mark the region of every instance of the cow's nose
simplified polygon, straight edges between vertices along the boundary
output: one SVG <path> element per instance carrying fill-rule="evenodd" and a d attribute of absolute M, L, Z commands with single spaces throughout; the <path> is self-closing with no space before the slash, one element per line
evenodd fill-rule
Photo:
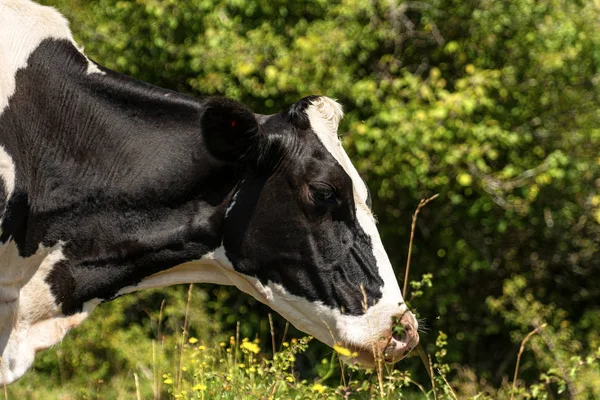
<path fill-rule="evenodd" d="M 419 341 L 418 328 L 418 322 L 412 313 L 407 311 L 402 314 L 398 315 L 393 318 L 394 323 L 392 327 L 392 333 L 391 338 L 384 349 L 383 354 L 386 362 L 395 362 L 406 356 L 410 351 L 416 347 Z"/>

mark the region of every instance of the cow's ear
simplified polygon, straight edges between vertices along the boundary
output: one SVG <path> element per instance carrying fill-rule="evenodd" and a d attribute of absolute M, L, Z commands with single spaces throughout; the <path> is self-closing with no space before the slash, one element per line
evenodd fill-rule
<path fill-rule="evenodd" d="M 219 98 L 215 97 L 206 101 L 203 108 L 203 113 L 201 119 L 201 125 L 202 133 L 209 151 L 217 158 L 223 161 L 231 162 L 235 162 L 254 152 L 254 148 L 258 142 L 259 126 L 252 111 L 243 105 L 232 100 L 224 98 Z"/>

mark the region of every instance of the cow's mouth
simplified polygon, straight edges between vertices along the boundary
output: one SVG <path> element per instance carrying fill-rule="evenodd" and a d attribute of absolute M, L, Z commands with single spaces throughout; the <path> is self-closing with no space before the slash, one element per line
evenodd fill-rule
<path fill-rule="evenodd" d="M 383 352 L 384 361 L 388 363 L 394 363 L 399 361 L 406 357 L 419 343 L 419 337 L 420 336 L 416 335 L 407 341 L 409 342 L 399 344 L 392 342 L 387 347 Z M 391 347 L 395 346 L 395 348 Z"/>
<path fill-rule="evenodd" d="M 352 355 L 348 356 L 341 354 L 340 357 L 344 363 L 358 366 L 362 368 L 376 368 L 381 363 L 395 363 L 406 357 L 419 343 L 419 336 L 417 334 L 407 336 L 406 340 L 402 341 L 391 338 L 378 346 L 373 345 L 371 348 L 367 348 L 356 346 L 346 346 Z"/>

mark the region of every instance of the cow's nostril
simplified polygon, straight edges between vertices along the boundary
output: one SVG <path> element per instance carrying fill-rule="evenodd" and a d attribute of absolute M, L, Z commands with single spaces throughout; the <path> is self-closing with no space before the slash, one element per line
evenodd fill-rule
<path fill-rule="evenodd" d="M 408 324 L 404 315 L 400 315 L 392 317 L 392 338 L 398 341 L 402 341 L 406 338 L 407 334 L 407 330 L 411 326 Z"/>
<path fill-rule="evenodd" d="M 398 325 L 393 328 L 392 337 L 395 340 L 401 342 L 405 342 L 407 338 L 410 333 L 411 329 L 410 325 Z"/>
<path fill-rule="evenodd" d="M 390 336 L 383 353 L 386 362 L 396 362 L 404 357 L 418 344 L 419 340 L 417 329 L 417 322 L 412 313 L 407 311 L 392 318 L 391 338 Z"/>
<path fill-rule="evenodd" d="M 408 344 L 416 339 L 418 341 L 418 335 L 416 331 L 416 320 L 410 312 L 406 311 L 400 315 L 393 317 L 392 332 L 391 339 L 397 343 Z"/>

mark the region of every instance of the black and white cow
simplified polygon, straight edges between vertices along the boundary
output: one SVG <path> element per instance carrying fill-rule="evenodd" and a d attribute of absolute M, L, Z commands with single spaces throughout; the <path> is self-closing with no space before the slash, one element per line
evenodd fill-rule
<path fill-rule="evenodd" d="M 351 360 L 369 367 L 378 353 L 389 362 L 405 356 L 418 342 L 417 322 L 405 306 L 392 267 L 378 235 L 366 187 L 336 137 L 342 108 L 330 98 L 311 96 L 274 115 L 258 115 L 234 101 L 221 98 L 198 99 L 146 84 L 106 69 L 90 61 L 75 44 L 66 21 L 56 10 L 25 0 L 0 0 L 0 383 L 10 383 L 21 377 L 32 364 L 36 352 L 58 343 L 70 329 L 82 323 L 99 303 L 132 291 L 188 282 L 207 282 L 235 286 L 271 307 L 300 329 L 331 345 L 341 343 L 359 354 Z M 404 334 L 392 334 L 393 319 L 402 323 Z"/>

